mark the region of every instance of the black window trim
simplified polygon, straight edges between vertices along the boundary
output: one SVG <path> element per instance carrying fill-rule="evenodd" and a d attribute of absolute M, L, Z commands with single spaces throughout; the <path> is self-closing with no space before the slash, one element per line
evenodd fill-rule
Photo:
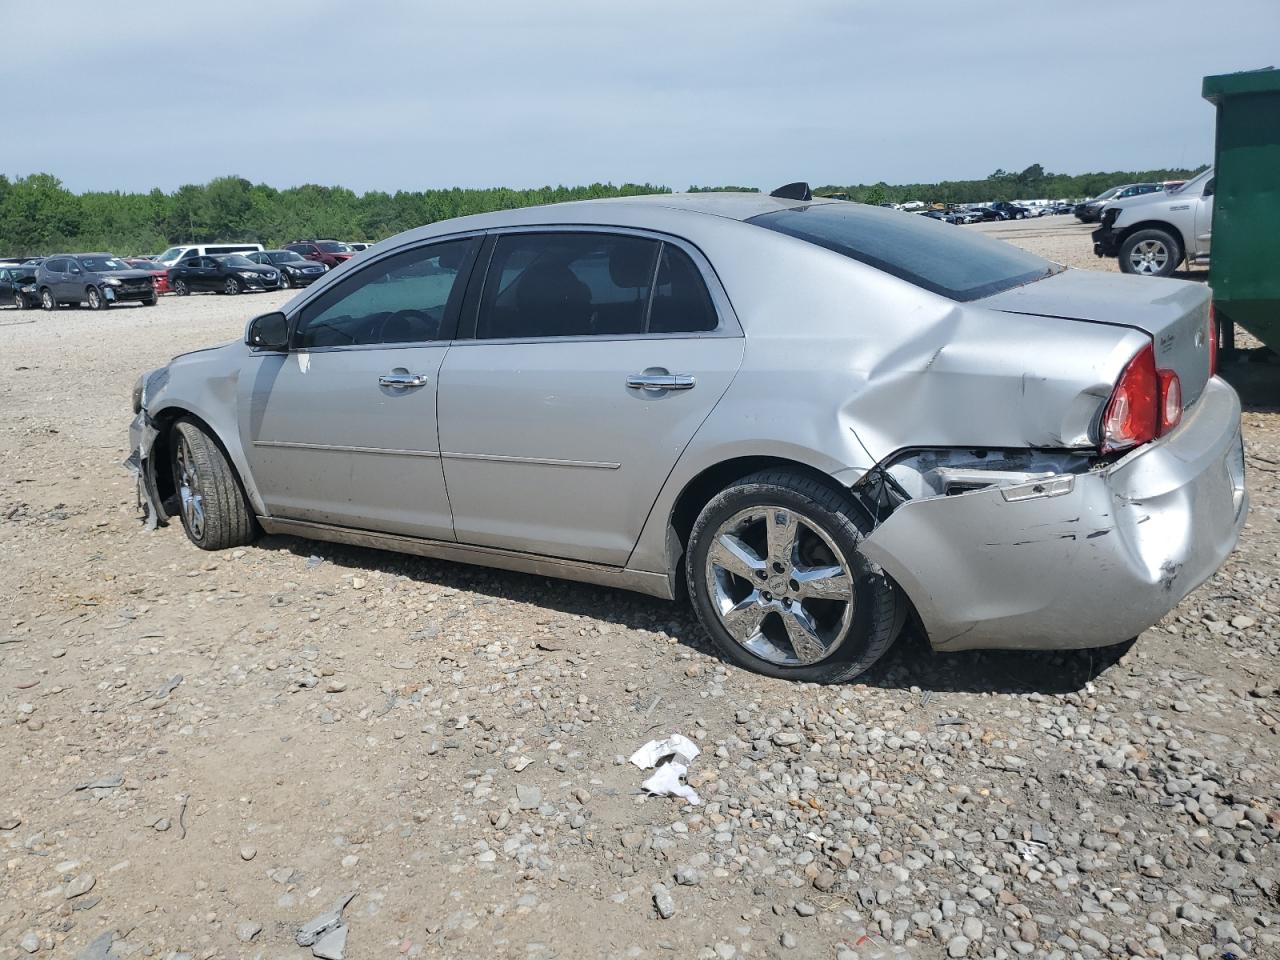
<path fill-rule="evenodd" d="M 458 319 L 468 293 L 482 244 L 474 244 L 460 268 L 455 283 L 465 283 L 464 294 L 452 310 L 447 310 L 442 320 L 440 336 L 431 340 L 368 344 L 351 344 L 316 347 L 298 347 L 297 342 L 298 328 L 303 312 L 318 300 L 330 293 L 347 286 L 363 273 L 376 268 L 386 260 L 411 252 L 442 244 L 484 238 L 484 231 L 470 231 L 463 233 L 437 236 L 406 243 L 349 271 L 345 270 L 341 278 L 332 283 L 318 283 L 307 289 L 309 295 L 288 315 L 289 329 L 288 352 L 322 353 L 359 350 L 417 349 L 426 346 L 445 346 L 453 342 L 457 335 Z"/>
<path fill-rule="evenodd" d="M 462 314 L 454 346 L 471 346 L 510 344 L 525 344 L 721 338 L 741 338 L 743 334 L 741 325 L 724 288 L 706 255 L 687 239 L 659 231 L 622 225 L 556 223 L 518 225 L 490 228 L 463 300 Z M 689 256 L 704 283 L 717 317 L 717 327 L 710 331 L 667 332 L 651 333 L 647 332 L 654 287 L 652 283 L 645 315 L 646 332 L 630 334 L 489 338 L 476 338 L 480 300 L 492 261 L 492 255 L 498 239 L 508 234 L 598 233 L 647 239 L 660 243 L 655 263 L 655 278 L 662 253 L 661 244 L 670 244 Z"/>

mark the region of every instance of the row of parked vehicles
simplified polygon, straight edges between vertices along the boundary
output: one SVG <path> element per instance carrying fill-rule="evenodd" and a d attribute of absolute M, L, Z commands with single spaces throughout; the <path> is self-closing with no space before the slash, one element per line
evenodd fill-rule
<path fill-rule="evenodd" d="M 1010 220 L 1017 220 L 1069 213 L 1073 211 L 1072 205 L 1064 202 L 1027 205 L 1004 201 L 998 201 L 990 204 L 978 205 L 966 205 L 952 204 L 942 207 L 918 211 L 923 216 L 953 224 L 966 224 Z"/>
<path fill-rule="evenodd" d="M 305 287 L 371 245 L 367 243 L 349 244 L 332 240 L 299 240 L 274 250 L 255 243 L 190 244 L 172 247 L 157 256 L 122 258 L 105 252 L 65 254 L 0 262 L 0 303 L 23 309 L 42 307 L 47 310 L 84 305 L 96 311 L 125 301 L 154 306 L 161 294 L 170 292 L 182 296 L 197 292 L 217 292 L 231 295 L 246 292 Z"/>

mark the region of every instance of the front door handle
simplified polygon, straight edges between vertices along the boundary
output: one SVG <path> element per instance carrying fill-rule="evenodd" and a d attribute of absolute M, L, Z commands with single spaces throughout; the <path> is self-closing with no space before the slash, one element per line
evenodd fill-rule
<path fill-rule="evenodd" d="M 641 389 L 654 391 L 675 390 L 688 390 L 694 388 L 696 381 L 694 377 L 689 375 L 667 374 L 636 374 L 627 377 L 627 387 L 633 389 Z"/>
<path fill-rule="evenodd" d="M 379 384 L 383 386 L 404 388 L 425 386 L 428 382 L 428 375 L 403 373 L 390 373 L 379 376 Z"/>

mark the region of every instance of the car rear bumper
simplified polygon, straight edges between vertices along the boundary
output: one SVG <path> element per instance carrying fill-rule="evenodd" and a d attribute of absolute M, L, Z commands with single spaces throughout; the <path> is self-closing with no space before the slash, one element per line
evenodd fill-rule
<path fill-rule="evenodd" d="M 864 540 L 863 553 L 886 570 L 912 600 L 934 648 L 951 651 L 977 648 L 1062 649 L 1102 646 L 1127 640 L 1151 626 L 1215 572 L 1233 550 L 1247 514 L 1239 399 L 1228 385 L 1214 377 L 1182 425 L 1173 432 L 1105 467 L 1073 476 L 1070 489 L 1060 495 L 1008 501 L 1002 488 L 992 487 L 954 496 L 919 499 L 902 505 Z"/>

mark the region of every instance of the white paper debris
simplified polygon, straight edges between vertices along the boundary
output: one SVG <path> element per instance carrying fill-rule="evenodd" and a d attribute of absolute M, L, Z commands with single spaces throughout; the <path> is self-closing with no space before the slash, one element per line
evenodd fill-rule
<path fill-rule="evenodd" d="M 701 805 L 701 799 L 694 789 L 682 781 L 688 769 L 681 763 L 673 761 L 658 767 L 652 775 L 642 783 L 642 789 L 653 795 L 662 796 L 676 796 L 682 798 L 692 805 Z"/>
<path fill-rule="evenodd" d="M 692 741 L 680 734 L 674 734 L 663 740 L 649 741 L 630 756 L 630 762 L 641 769 L 651 769 L 668 756 L 683 764 L 691 763 L 699 754 L 700 750 Z"/>
<path fill-rule="evenodd" d="M 633 753 L 629 761 L 641 769 L 657 768 L 654 773 L 642 783 L 642 789 L 653 795 L 679 797 L 694 805 L 701 805 L 701 799 L 693 788 L 682 781 L 687 772 L 687 765 L 699 755 L 700 749 L 692 741 L 680 734 L 674 734 L 665 739 L 650 741 Z"/>

